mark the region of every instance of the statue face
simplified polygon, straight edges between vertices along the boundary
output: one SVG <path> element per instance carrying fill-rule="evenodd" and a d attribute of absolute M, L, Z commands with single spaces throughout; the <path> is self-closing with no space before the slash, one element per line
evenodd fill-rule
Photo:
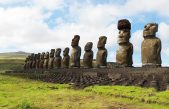
<path fill-rule="evenodd" d="M 129 42 L 130 34 L 130 30 L 128 29 L 124 29 L 119 31 L 118 39 L 118 43 L 121 44 Z"/>
<path fill-rule="evenodd" d="M 80 38 L 80 36 L 79 35 L 75 35 L 73 39 L 72 38 L 71 46 L 74 47 L 78 46 Z"/>
<path fill-rule="evenodd" d="M 34 53 L 32 53 L 30 57 L 30 60 L 33 60 L 34 56 Z"/>
<path fill-rule="evenodd" d="M 38 56 L 38 54 L 35 54 L 34 56 L 34 60 L 36 60 Z"/>
<path fill-rule="evenodd" d="M 93 45 L 93 43 L 92 42 L 88 42 L 85 46 L 84 50 L 85 48 L 85 51 L 90 51 L 92 49 Z"/>
<path fill-rule="evenodd" d="M 44 59 L 44 57 L 45 53 L 43 51 L 40 56 L 40 59 Z"/>
<path fill-rule="evenodd" d="M 65 56 L 69 54 L 69 48 L 65 48 L 63 52 L 64 57 Z"/>
<path fill-rule="evenodd" d="M 157 31 L 158 33 L 158 24 L 154 23 L 150 23 L 146 25 L 145 25 L 143 33 L 143 37 L 146 38 L 148 36 L 155 36 L 156 34 Z"/>
<path fill-rule="evenodd" d="M 46 52 L 46 55 L 49 56 L 49 52 Z"/>
<path fill-rule="evenodd" d="M 30 54 L 26 59 L 26 61 L 29 61 L 30 59 Z"/>
<path fill-rule="evenodd" d="M 61 50 L 59 47 L 58 50 L 57 48 L 55 54 L 56 58 L 58 56 L 60 56 Z"/>
<path fill-rule="evenodd" d="M 40 58 L 41 53 L 38 53 L 37 55 L 37 59 L 41 59 Z"/>
<path fill-rule="evenodd" d="M 100 48 L 105 48 L 106 40 L 107 42 L 107 37 L 105 36 L 101 36 L 99 39 L 97 47 Z"/>
<path fill-rule="evenodd" d="M 51 49 L 51 53 L 55 52 L 55 49 Z"/>
<path fill-rule="evenodd" d="M 51 49 L 50 53 L 50 57 L 54 57 L 55 49 Z"/>
<path fill-rule="evenodd" d="M 49 52 L 46 52 L 44 56 L 45 59 L 48 59 L 49 57 Z"/>

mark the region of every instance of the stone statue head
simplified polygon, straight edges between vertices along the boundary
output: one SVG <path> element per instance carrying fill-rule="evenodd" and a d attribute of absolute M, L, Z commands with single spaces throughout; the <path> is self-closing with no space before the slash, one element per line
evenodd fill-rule
<path fill-rule="evenodd" d="M 42 52 L 40 56 L 40 59 L 43 60 L 44 58 L 45 52 Z"/>
<path fill-rule="evenodd" d="M 78 46 L 80 38 L 80 36 L 78 35 L 74 35 L 74 38 L 72 39 L 71 46 L 74 47 Z"/>
<path fill-rule="evenodd" d="M 117 26 L 119 27 L 117 27 L 119 30 L 128 29 L 130 30 L 131 28 L 131 22 L 130 24 L 129 20 L 125 19 L 122 19 L 118 21 L 118 25 Z"/>
<path fill-rule="evenodd" d="M 118 41 L 119 45 L 120 44 L 128 43 L 131 35 L 130 34 L 130 30 L 128 29 L 122 29 L 124 30 L 119 30 Z"/>
<path fill-rule="evenodd" d="M 144 38 L 154 36 L 156 36 L 156 32 L 158 32 L 158 24 L 156 23 L 148 23 L 148 24 L 144 26 L 143 36 Z"/>
<path fill-rule="evenodd" d="M 59 48 L 57 48 L 55 53 L 55 57 L 59 57 L 61 52 L 61 49 Z"/>
<path fill-rule="evenodd" d="M 130 32 L 131 26 L 131 22 L 130 24 L 129 20 L 125 19 L 122 19 L 118 21 L 117 29 L 118 28 L 119 29 L 118 42 L 120 44 L 128 43 L 131 35 Z"/>
<path fill-rule="evenodd" d="M 38 53 L 37 56 L 38 61 L 40 58 L 41 53 Z"/>
<path fill-rule="evenodd" d="M 50 57 L 54 57 L 55 49 L 51 49 L 50 53 Z"/>
<path fill-rule="evenodd" d="M 49 58 L 49 52 L 46 52 L 44 58 L 47 59 Z"/>
<path fill-rule="evenodd" d="M 34 53 L 31 53 L 30 58 L 30 60 L 33 60 L 34 58 Z"/>
<path fill-rule="evenodd" d="M 92 42 L 88 42 L 85 46 L 85 48 L 84 46 L 85 51 L 90 51 L 92 49 L 93 45 L 93 43 Z"/>
<path fill-rule="evenodd" d="M 99 37 L 99 42 L 98 40 L 97 48 L 105 48 L 106 40 L 107 42 L 107 37 L 106 36 L 103 36 Z"/>
<path fill-rule="evenodd" d="M 69 49 L 70 48 L 66 47 L 63 52 L 63 55 L 66 56 L 69 54 Z"/>
<path fill-rule="evenodd" d="M 33 60 L 36 60 L 38 56 L 38 54 L 35 54 L 33 58 Z"/>
<path fill-rule="evenodd" d="M 31 58 L 31 55 L 28 55 L 27 60 L 28 62 Z"/>

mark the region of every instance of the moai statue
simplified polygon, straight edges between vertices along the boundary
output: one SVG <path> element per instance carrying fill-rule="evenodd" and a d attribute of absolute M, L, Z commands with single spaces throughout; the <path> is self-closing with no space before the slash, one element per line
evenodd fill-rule
<path fill-rule="evenodd" d="M 119 46 L 117 51 L 116 54 L 116 61 L 118 65 L 118 66 L 123 67 L 132 67 L 133 62 L 132 58 L 133 52 L 133 47 L 132 43 L 129 42 L 129 40 L 131 36 L 130 31 L 131 27 L 131 23 L 126 19 L 121 19 L 123 20 L 119 20 L 118 23 L 119 34 L 118 37 L 118 42 Z"/>
<path fill-rule="evenodd" d="M 30 56 L 26 57 L 24 65 L 24 70 L 29 69 L 27 67 L 28 65 L 29 57 Z"/>
<path fill-rule="evenodd" d="M 36 63 L 36 69 L 37 69 L 41 68 L 39 67 L 40 61 L 40 57 L 41 53 L 39 53 L 37 54 Z"/>
<path fill-rule="evenodd" d="M 32 63 L 31 59 L 31 55 L 28 55 L 28 61 L 27 59 L 26 69 L 31 69 L 31 61 Z"/>
<path fill-rule="evenodd" d="M 72 40 L 71 44 L 72 48 L 71 52 L 70 63 L 71 68 L 80 68 L 80 61 L 81 51 L 81 47 L 79 45 L 80 36 L 79 35 L 75 35 L 73 39 Z"/>
<path fill-rule="evenodd" d="M 32 53 L 30 56 L 30 60 L 29 64 L 30 62 L 29 66 L 30 64 L 29 68 L 32 69 L 33 69 L 33 65 L 34 55 L 36 54 Z"/>
<path fill-rule="evenodd" d="M 61 49 L 59 48 L 57 48 L 55 54 L 55 58 L 54 63 L 55 61 L 55 67 L 57 68 L 61 68 L 61 63 L 62 57 L 60 56 L 61 52 Z"/>
<path fill-rule="evenodd" d="M 69 68 L 69 64 L 70 58 L 69 53 L 69 49 L 70 48 L 66 47 L 63 52 L 62 66 L 62 68 Z"/>
<path fill-rule="evenodd" d="M 158 24 L 154 23 L 147 23 L 149 24 L 145 25 L 144 29 L 143 34 L 144 39 L 141 46 L 142 62 L 142 66 L 145 67 L 160 67 L 162 62 L 161 59 L 161 41 L 160 39 L 156 37 L 156 32 L 158 32 Z"/>
<path fill-rule="evenodd" d="M 36 64 L 37 54 L 34 54 L 33 59 L 32 68 L 35 69 L 36 68 Z"/>
<path fill-rule="evenodd" d="M 44 59 L 44 57 L 45 53 L 43 51 L 40 56 L 40 60 L 39 67 L 41 69 L 43 69 Z"/>
<path fill-rule="evenodd" d="M 49 69 L 53 69 L 54 67 L 54 59 L 55 49 L 51 49 L 49 57 L 49 62 L 48 67 Z"/>
<path fill-rule="evenodd" d="M 49 52 L 46 52 L 44 56 L 44 62 L 43 67 L 44 69 L 48 69 L 49 57 Z"/>
<path fill-rule="evenodd" d="M 83 57 L 83 62 L 84 68 L 91 68 L 94 66 L 92 65 L 93 59 L 93 50 L 92 52 L 93 43 L 91 42 L 89 42 L 85 45 L 84 50 L 85 48 L 85 53 Z"/>
<path fill-rule="evenodd" d="M 106 50 L 105 46 L 107 39 L 107 37 L 105 36 L 101 36 L 99 39 L 97 46 L 98 50 L 96 57 L 96 64 L 98 68 L 106 68 L 107 66 L 107 48 Z"/>

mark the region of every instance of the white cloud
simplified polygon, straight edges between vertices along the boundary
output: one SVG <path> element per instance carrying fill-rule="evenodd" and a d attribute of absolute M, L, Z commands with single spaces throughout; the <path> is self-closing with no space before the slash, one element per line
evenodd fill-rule
<path fill-rule="evenodd" d="M 61 0 L 32 0 L 33 4 L 37 7 L 43 9 L 45 9 L 51 11 L 61 8 L 62 8 L 63 4 L 64 6 L 63 2 L 65 1 Z"/>
<path fill-rule="evenodd" d="M 159 0 L 161 1 L 157 0 L 138 0 L 140 1 L 136 0 L 127 0 L 127 1 L 124 6 L 121 6 L 121 12 L 124 12 L 121 14 L 124 14 L 128 16 L 129 15 L 133 15 L 145 12 L 155 12 L 160 15 L 169 16 L 169 14 L 165 12 L 168 10 L 169 10 L 168 3 L 169 5 L 169 1 L 167 0 Z"/>
<path fill-rule="evenodd" d="M 141 44 L 143 40 L 143 30 L 138 30 L 132 34 L 131 39 L 131 43 L 133 44 L 134 52 L 141 52 Z"/>
<path fill-rule="evenodd" d="M 169 30 L 168 32 L 169 28 L 169 24 L 167 24 L 163 22 L 159 24 L 159 30 L 158 28 L 159 32 L 158 31 L 159 36 L 162 40 L 164 43 L 165 41 L 166 45 L 169 40 L 168 34 L 169 36 Z"/>
<path fill-rule="evenodd" d="M 2 5 L 6 5 L 19 3 L 26 3 L 27 0 L 0 0 L 0 4 Z"/>
<path fill-rule="evenodd" d="M 169 56 L 169 42 L 168 44 L 169 40 L 169 36 L 168 38 L 169 34 L 169 30 L 168 32 L 169 28 L 169 24 L 167 24 L 163 22 L 159 24 L 159 34 L 158 34 L 162 42 L 162 54 Z"/>

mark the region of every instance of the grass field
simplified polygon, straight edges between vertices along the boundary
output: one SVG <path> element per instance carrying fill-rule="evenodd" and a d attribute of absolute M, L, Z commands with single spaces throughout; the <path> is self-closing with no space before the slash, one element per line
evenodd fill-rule
<path fill-rule="evenodd" d="M 156 92 L 154 89 L 147 89 L 138 87 L 128 86 L 94 86 L 88 87 L 82 90 L 83 89 L 73 89 L 70 85 L 64 84 L 57 84 L 45 83 L 40 81 L 36 81 L 14 77 L 6 76 L 4 75 L 0 75 L 0 109 L 168 109 L 169 107 L 169 91 L 160 92 Z"/>
<path fill-rule="evenodd" d="M 55 84 L 38 81 L 16 77 L 8 76 L 2 73 L 0 76 L 0 109 L 169 109 L 169 91 L 157 92 L 154 88 L 149 88 L 149 89 L 131 86 L 95 86 L 87 87 L 84 89 L 75 89 L 70 86 L 72 85 L 64 84 Z M 24 61 L 24 55 L 21 59 L 17 54 L 17 56 L 13 55 L 13 56 L 8 55 L 8 59 L 4 58 L 0 58 L 0 72 L 4 72 L 6 70 L 21 69 Z"/>
<path fill-rule="evenodd" d="M 0 71 L 3 72 L 6 70 L 16 70 L 23 69 L 24 61 L 28 54 L 20 53 L 0 53 Z"/>

